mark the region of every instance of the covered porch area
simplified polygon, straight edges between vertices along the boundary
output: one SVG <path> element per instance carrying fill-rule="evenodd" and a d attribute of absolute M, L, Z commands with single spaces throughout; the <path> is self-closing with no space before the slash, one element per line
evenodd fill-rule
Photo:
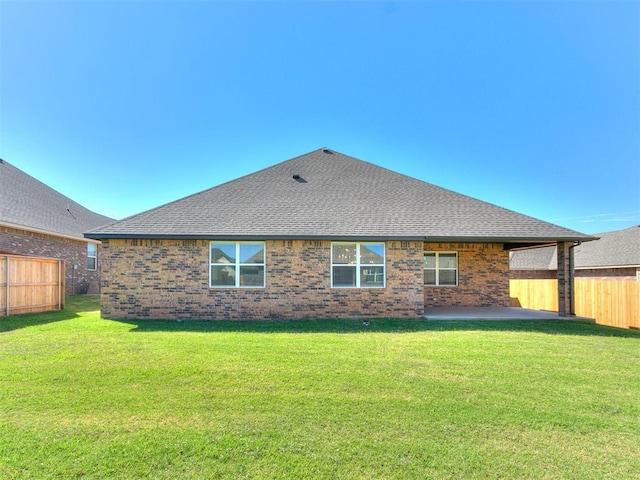
<path fill-rule="evenodd" d="M 446 268 L 431 259 L 431 264 L 425 267 L 425 271 L 430 267 L 430 284 L 425 273 L 424 294 L 424 317 L 438 319 L 493 319 L 497 320 L 544 319 L 556 319 L 575 318 L 573 249 L 577 242 L 569 241 L 532 240 L 506 243 L 425 243 L 424 251 L 438 259 L 438 253 L 444 253 L 455 259 Z M 510 303 L 509 286 L 510 282 L 509 255 L 512 250 L 526 250 L 551 246 L 557 247 L 557 283 L 554 288 L 555 292 L 548 294 L 557 300 L 553 306 L 542 311 L 522 308 L 519 303 Z M 444 284 L 434 281 L 434 276 L 440 275 L 439 267 L 450 275 L 453 269 L 455 282 Z M 431 270 L 436 270 L 435 275 Z"/>
<path fill-rule="evenodd" d="M 557 313 L 553 312 L 546 312 L 561 318 L 575 317 L 575 296 L 574 273 L 574 247 L 582 242 L 570 241 L 555 241 L 556 253 L 557 302 Z M 505 249 L 512 251 L 515 250 L 528 250 L 534 248 L 538 248 L 551 246 L 554 244 L 532 244 L 524 245 L 513 244 L 509 245 L 505 245 Z M 522 310 L 521 308 L 515 307 L 514 310 Z"/>

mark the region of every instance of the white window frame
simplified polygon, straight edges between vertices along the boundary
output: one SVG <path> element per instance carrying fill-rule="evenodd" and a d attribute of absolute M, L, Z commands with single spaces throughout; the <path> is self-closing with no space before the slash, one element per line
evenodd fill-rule
<path fill-rule="evenodd" d="M 209 247 L 209 288 L 217 289 L 241 288 L 239 289 L 266 288 L 266 247 L 265 242 L 257 241 L 211 241 Z M 212 285 L 212 267 L 217 265 L 223 265 L 229 267 L 233 266 L 235 273 L 235 285 Z M 214 244 L 235 245 L 235 263 L 214 263 L 212 257 L 212 252 Z M 240 285 L 241 278 L 240 273 L 242 266 L 259 267 L 263 267 L 263 274 L 262 285 Z M 258 245 L 262 247 L 263 255 L 263 263 L 244 263 L 240 262 L 240 249 L 241 245 Z"/>
<path fill-rule="evenodd" d="M 386 288 L 386 246 L 385 242 L 331 242 L 331 288 L 342 289 L 377 289 Z M 367 263 L 361 264 L 361 245 L 381 245 L 383 248 L 383 259 L 381 264 L 369 264 Z M 356 262 L 347 264 L 343 263 L 334 263 L 334 245 L 355 245 L 356 249 Z M 356 285 L 334 285 L 334 266 L 343 267 L 354 267 L 356 274 Z M 361 273 L 362 267 L 382 267 L 382 285 L 375 285 L 361 284 Z"/>
<path fill-rule="evenodd" d="M 459 256 L 457 251 L 424 251 L 423 254 L 423 259 L 427 254 L 431 255 L 435 254 L 435 258 L 436 262 L 435 269 L 428 269 L 431 270 L 435 270 L 435 284 L 428 284 L 424 283 L 424 286 L 429 287 L 457 287 L 459 283 Z M 456 268 L 440 268 L 440 254 L 455 255 L 456 263 Z M 455 271 L 455 276 L 456 280 L 455 284 L 448 284 L 440 285 L 440 271 Z M 426 269 L 423 262 L 423 273 Z M 423 274 L 423 283 L 424 281 L 424 272 Z"/>
<path fill-rule="evenodd" d="M 93 271 L 97 270 L 98 262 L 98 245 L 96 244 L 91 243 L 87 243 L 87 264 L 86 266 L 88 271 Z M 89 263 L 89 259 L 93 259 L 94 264 L 93 268 L 90 268 Z M 90 247 L 93 246 L 95 254 L 94 255 L 90 255 Z"/>

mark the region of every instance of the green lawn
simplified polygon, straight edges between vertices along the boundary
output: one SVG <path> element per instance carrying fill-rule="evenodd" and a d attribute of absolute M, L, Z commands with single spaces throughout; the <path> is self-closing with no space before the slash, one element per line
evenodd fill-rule
<path fill-rule="evenodd" d="M 369 327 L 358 321 L 202 322 L 114 321 L 100 319 L 96 297 L 71 297 L 65 311 L 0 318 L 0 478 L 146 478 L 161 479 L 216 478 L 393 479 L 640 479 L 640 333 L 575 322 L 547 321 L 499 322 L 440 322 L 417 320 L 374 320 Z"/>

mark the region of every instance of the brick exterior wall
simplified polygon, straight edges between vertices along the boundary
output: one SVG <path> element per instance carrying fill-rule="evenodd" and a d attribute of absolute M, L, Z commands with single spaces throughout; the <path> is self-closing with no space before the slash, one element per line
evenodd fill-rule
<path fill-rule="evenodd" d="M 558 315 L 563 316 L 571 316 L 573 312 L 574 285 L 572 280 L 573 274 L 571 269 L 570 258 L 572 242 L 557 242 L 557 262 L 558 300 Z"/>
<path fill-rule="evenodd" d="M 105 318 L 172 319 L 231 319 L 385 317 L 417 318 L 424 314 L 422 277 L 422 242 L 386 241 L 386 287 L 381 289 L 331 289 L 331 241 L 271 240 L 265 242 L 266 260 L 266 288 L 209 288 L 209 242 L 205 240 L 144 239 L 140 240 L 109 239 L 102 242 L 102 314 Z"/>
<path fill-rule="evenodd" d="M 99 270 L 87 270 L 87 242 L 76 240 L 6 227 L 0 227 L 0 251 L 5 252 L 25 255 L 49 257 L 64 260 L 66 273 L 65 279 L 66 287 L 66 294 L 91 293 L 99 293 Z M 77 269 L 73 270 L 73 265 L 77 265 Z M 100 253 L 98 253 L 98 261 L 100 261 Z"/>
<path fill-rule="evenodd" d="M 458 286 L 432 286 L 424 287 L 424 302 L 426 307 L 463 306 L 504 307 L 509 306 L 509 260 L 508 251 L 504 250 L 503 244 L 479 243 L 424 243 L 424 251 L 445 252 L 458 252 Z"/>

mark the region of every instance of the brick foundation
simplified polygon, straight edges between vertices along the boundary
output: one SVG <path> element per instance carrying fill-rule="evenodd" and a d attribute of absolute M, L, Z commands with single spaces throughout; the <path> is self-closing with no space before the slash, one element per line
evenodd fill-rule
<path fill-rule="evenodd" d="M 416 318 L 423 315 L 422 242 L 386 241 L 386 287 L 379 289 L 331 289 L 331 242 L 311 240 L 266 240 L 266 288 L 218 289 L 209 287 L 209 242 L 205 240 L 133 240 L 111 239 L 102 242 L 102 314 L 105 318 L 194 319 L 232 319 L 382 317 Z"/>

